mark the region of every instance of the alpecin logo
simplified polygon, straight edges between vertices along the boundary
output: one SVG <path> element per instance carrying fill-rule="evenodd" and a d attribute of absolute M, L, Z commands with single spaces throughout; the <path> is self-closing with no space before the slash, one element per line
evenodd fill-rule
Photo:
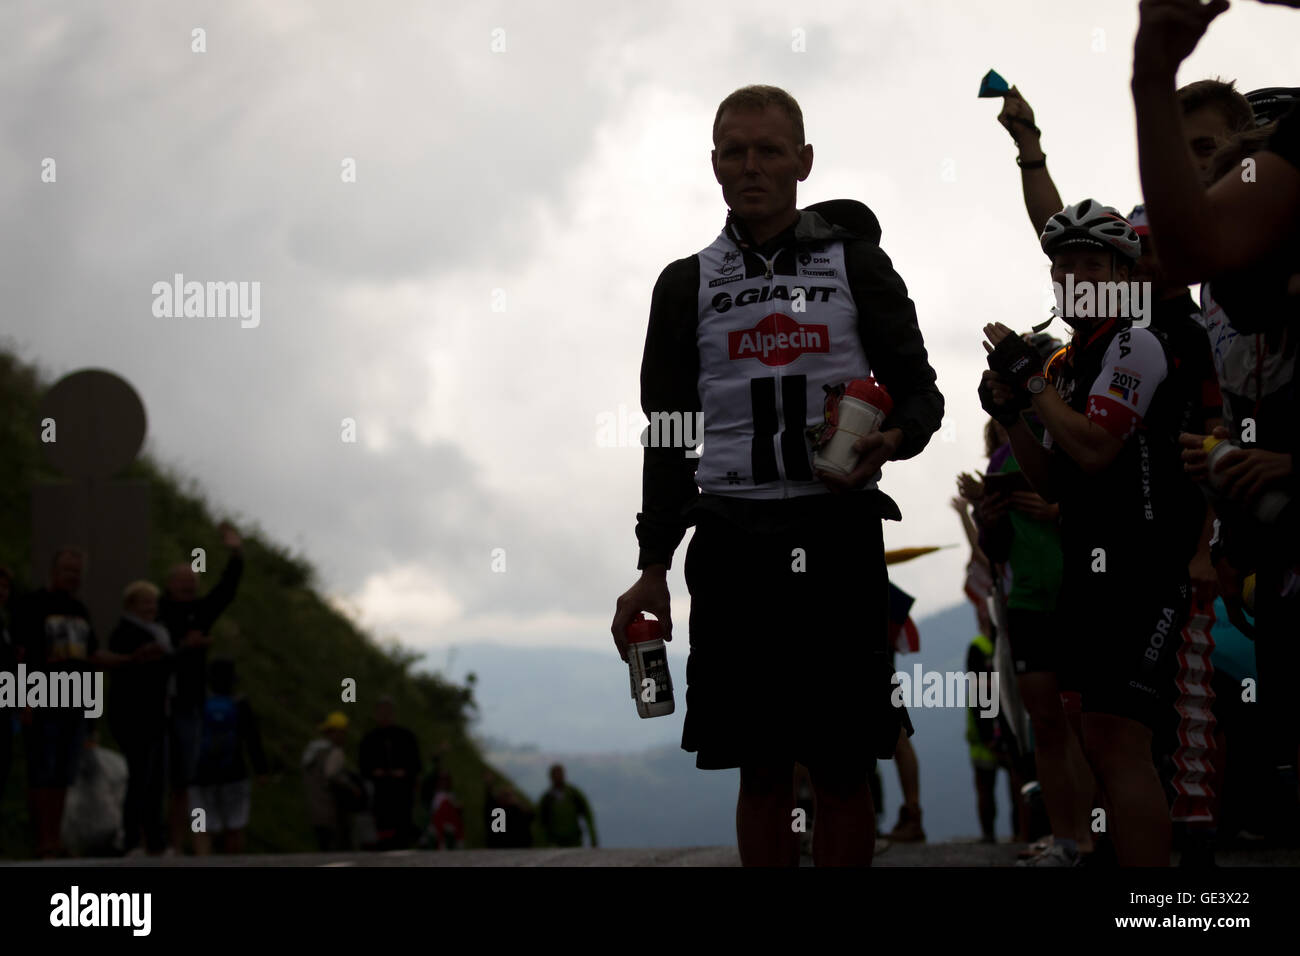
<path fill-rule="evenodd" d="M 762 319 L 751 329 L 733 330 L 728 333 L 728 351 L 730 360 L 755 358 L 764 365 L 771 367 L 788 365 L 804 353 L 829 353 L 828 327 L 823 324 L 801 324 L 783 313 L 773 313 Z"/>

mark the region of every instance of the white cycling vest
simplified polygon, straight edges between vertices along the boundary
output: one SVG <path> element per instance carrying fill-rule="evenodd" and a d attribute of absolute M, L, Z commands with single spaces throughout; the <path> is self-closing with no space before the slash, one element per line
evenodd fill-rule
<path fill-rule="evenodd" d="M 871 374 L 858 332 L 858 311 L 848 285 L 843 240 L 829 238 L 819 244 L 782 247 L 768 260 L 750 251 L 751 274 L 760 260 L 765 270 L 746 276 L 746 256 L 724 229 L 712 245 L 698 253 L 700 267 L 697 337 L 700 364 L 698 384 L 703 423 L 703 447 L 695 478 L 702 492 L 751 499 L 774 499 L 829 493 L 827 486 L 812 474 L 812 449 L 804 429 L 824 421 L 825 385 L 832 386 Z M 873 480 L 863 487 L 876 488 Z"/>

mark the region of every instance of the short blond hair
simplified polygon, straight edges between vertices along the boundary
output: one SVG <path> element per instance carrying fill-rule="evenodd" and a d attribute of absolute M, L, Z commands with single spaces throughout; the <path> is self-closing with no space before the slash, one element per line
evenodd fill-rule
<path fill-rule="evenodd" d="M 718 131 L 722 115 L 726 109 L 743 110 L 763 110 L 769 106 L 774 106 L 784 111 L 790 119 L 793 127 L 797 147 L 805 146 L 805 134 L 802 113 L 797 101 L 787 92 L 777 87 L 766 85 L 750 85 L 736 90 L 725 98 L 718 107 L 713 126 L 713 141 L 716 148 L 718 140 Z"/>
<path fill-rule="evenodd" d="M 137 580 L 127 585 L 123 592 L 123 604 L 130 604 L 142 596 L 150 596 L 156 599 L 160 594 L 160 589 L 150 581 L 144 580 Z"/>

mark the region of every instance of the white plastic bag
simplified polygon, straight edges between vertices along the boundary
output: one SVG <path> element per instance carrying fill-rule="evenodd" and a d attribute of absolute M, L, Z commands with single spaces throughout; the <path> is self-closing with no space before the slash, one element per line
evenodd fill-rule
<path fill-rule="evenodd" d="M 93 744 L 82 751 L 76 782 L 68 790 L 61 826 L 61 840 L 68 851 L 77 856 L 102 855 L 120 853 L 124 843 L 123 809 L 128 779 L 127 762 L 121 754 Z"/>

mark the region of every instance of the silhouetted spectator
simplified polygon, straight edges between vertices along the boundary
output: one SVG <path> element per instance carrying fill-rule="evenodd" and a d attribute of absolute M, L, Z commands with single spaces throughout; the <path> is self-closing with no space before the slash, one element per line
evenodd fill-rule
<path fill-rule="evenodd" d="M 170 726 L 171 825 L 172 848 L 178 853 L 182 850 L 188 829 L 189 787 L 197 767 L 206 691 L 206 662 L 208 650 L 213 641 L 208 632 L 234 598 L 244 567 L 241 538 L 232 526 L 224 523 L 221 527 L 222 539 L 230 554 L 218 584 L 206 596 L 198 597 L 198 577 L 189 564 L 177 564 L 170 570 L 159 608 L 159 619 L 167 627 L 176 650 L 176 692 Z"/>
<path fill-rule="evenodd" d="M 322 736 L 310 742 L 304 752 L 302 761 L 310 821 L 322 851 L 351 849 L 351 813 L 364 805 L 365 794 L 359 779 L 347 770 L 344 748 L 348 723 L 346 715 L 337 711 L 330 714 L 319 728 Z"/>
<path fill-rule="evenodd" d="M 14 632 L 20 656 L 29 673 L 38 670 L 47 674 L 79 673 L 109 666 L 121 658 L 99 649 L 88 608 L 74 596 L 80 587 L 85 557 L 78 548 L 65 547 L 58 550 L 52 560 L 50 586 L 32 591 L 20 599 L 14 615 Z M 60 828 L 68 787 L 74 783 L 86 733 L 86 721 L 81 708 L 29 708 L 23 718 L 31 807 L 38 856 L 46 858 L 62 854 Z"/>
<path fill-rule="evenodd" d="M 0 671 L 16 674 L 17 655 L 9 625 L 9 601 L 12 585 L 12 574 L 7 567 L 0 566 Z M 0 803 L 3 802 L 7 780 L 12 760 L 13 738 L 15 715 L 13 711 L 0 704 Z"/>
<path fill-rule="evenodd" d="M 439 849 L 454 849 L 464 844 L 464 832 L 462 806 L 454 792 L 451 773 L 443 769 L 439 774 L 436 788 L 430 808 L 429 832 L 428 839 Z"/>
<path fill-rule="evenodd" d="M 430 810 L 434 796 L 437 790 L 444 758 L 451 748 L 449 741 L 443 740 L 440 744 L 438 750 L 431 755 L 430 769 L 421 782 L 420 795 L 420 802 L 426 811 Z"/>
<path fill-rule="evenodd" d="M 509 785 L 496 780 L 495 776 L 488 772 L 485 776 L 485 845 L 489 848 L 530 848 L 533 844 L 532 824 L 537 814 L 520 804 L 517 792 Z"/>
<path fill-rule="evenodd" d="M 205 702 L 200 756 L 194 784 L 190 789 L 191 814 L 197 808 L 205 809 L 206 832 L 194 834 L 196 853 L 204 856 L 211 852 L 211 834 L 223 834 L 223 848 L 226 853 L 241 853 L 244 847 L 244 833 L 250 817 L 252 782 L 249 774 L 248 761 L 259 778 L 267 773 L 267 767 L 256 717 L 248 700 L 234 695 L 235 669 L 233 661 L 214 661 L 209 669 L 210 693 Z"/>
<path fill-rule="evenodd" d="M 123 810 L 124 848 L 128 855 L 144 852 L 141 841 L 150 853 L 161 853 L 166 844 L 162 808 L 165 790 L 165 749 L 168 709 L 174 682 L 172 670 L 175 658 L 168 630 L 156 620 L 160 590 L 149 581 L 136 581 L 125 588 L 123 615 L 109 639 L 109 649 L 128 658 L 114 673 L 109 687 L 108 720 L 128 767 L 129 777 Z"/>
<path fill-rule="evenodd" d="M 578 788 L 566 783 L 563 765 L 555 764 L 550 768 L 551 788 L 544 794 L 539 802 L 539 813 L 545 841 L 549 845 L 565 847 L 577 847 L 582 845 L 580 820 L 585 818 L 592 848 L 596 847 L 598 843 L 592 810 L 586 797 Z"/>
<path fill-rule="evenodd" d="M 360 771 L 363 778 L 372 784 L 374 813 L 378 839 L 376 849 L 384 850 L 408 847 L 415 840 L 416 832 L 411 818 L 414 798 L 421 767 L 417 740 L 413 732 L 394 723 L 394 707 L 391 697 L 382 696 L 376 706 L 375 717 L 377 726 L 362 738 L 360 749 Z"/>

